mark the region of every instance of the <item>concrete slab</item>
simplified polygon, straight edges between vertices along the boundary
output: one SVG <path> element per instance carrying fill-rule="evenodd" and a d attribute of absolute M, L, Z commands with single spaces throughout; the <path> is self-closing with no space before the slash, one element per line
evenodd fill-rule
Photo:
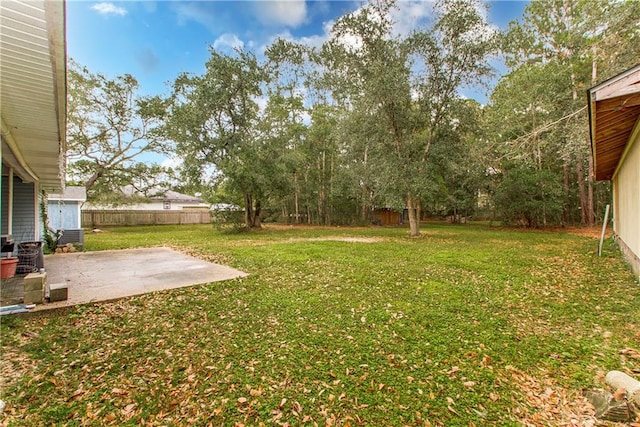
<path fill-rule="evenodd" d="M 248 276 L 244 272 L 225 266 L 211 263 L 191 257 L 166 247 L 56 254 L 44 256 L 48 283 L 66 283 L 68 287 L 68 300 L 38 305 L 35 310 L 56 308 L 92 302 L 111 300 L 156 291 L 190 286 Z"/>

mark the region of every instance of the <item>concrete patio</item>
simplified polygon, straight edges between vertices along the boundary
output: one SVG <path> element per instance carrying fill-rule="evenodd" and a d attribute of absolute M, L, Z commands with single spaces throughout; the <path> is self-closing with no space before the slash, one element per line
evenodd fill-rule
<path fill-rule="evenodd" d="M 44 256 L 48 284 L 66 283 L 68 290 L 68 299 L 64 301 L 40 304 L 32 311 L 49 309 L 93 302 L 110 300 L 162 290 L 172 289 L 225 280 L 247 276 L 244 272 L 225 266 L 212 263 L 191 257 L 166 247 L 57 254 Z"/>

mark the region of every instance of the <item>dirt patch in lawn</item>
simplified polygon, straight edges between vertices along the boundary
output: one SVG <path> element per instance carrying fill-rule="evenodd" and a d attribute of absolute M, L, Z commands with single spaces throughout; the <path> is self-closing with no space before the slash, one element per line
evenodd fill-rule
<path fill-rule="evenodd" d="M 304 238 L 292 238 L 281 240 L 246 240 L 238 241 L 236 245 L 239 246 L 261 246 L 281 244 L 294 243 L 315 242 L 332 241 L 352 243 L 379 243 L 388 239 L 373 237 L 360 237 L 338 236 L 328 236 L 326 237 Z"/>
<path fill-rule="evenodd" d="M 299 241 L 338 241 L 356 243 L 374 243 L 379 242 L 385 240 L 381 238 L 371 237 L 358 237 L 330 236 L 328 237 L 323 237 L 303 239 L 292 239 Z"/>

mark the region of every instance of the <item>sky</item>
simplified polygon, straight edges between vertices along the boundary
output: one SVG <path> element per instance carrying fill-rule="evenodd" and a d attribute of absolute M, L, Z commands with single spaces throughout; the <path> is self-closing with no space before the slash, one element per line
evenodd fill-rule
<path fill-rule="evenodd" d="M 142 95 L 169 95 L 170 85 L 181 72 L 204 73 L 204 65 L 208 58 L 210 45 L 223 52 L 239 45 L 251 49 L 259 56 L 269 44 L 279 37 L 318 46 L 327 39 L 332 23 L 343 14 L 352 12 L 362 5 L 362 1 L 293 0 L 250 1 L 246 0 L 224 1 L 102 1 L 66 0 L 67 55 L 94 73 L 101 73 L 110 78 L 129 73 L 138 80 Z M 421 23 L 428 22 L 433 5 L 432 1 L 399 0 L 399 10 L 394 17 L 398 33 L 407 33 Z M 523 1 L 489 1 L 488 21 L 494 26 L 504 30 L 509 21 L 520 18 L 527 3 Z M 461 95 L 486 103 L 486 89 L 465 88 Z M 499 75 L 505 68 L 495 63 Z"/>

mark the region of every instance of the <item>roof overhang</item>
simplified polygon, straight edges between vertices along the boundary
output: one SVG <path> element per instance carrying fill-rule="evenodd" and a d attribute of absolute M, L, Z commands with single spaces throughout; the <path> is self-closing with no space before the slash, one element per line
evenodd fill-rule
<path fill-rule="evenodd" d="M 65 186 L 63 193 L 49 193 L 47 196 L 47 200 L 52 201 L 72 201 L 85 202 L 87 198 L 86 191 L 85 187 L 81 186 Z"/>
<path fill-rule="evenodd" d="M 640 116 L 640 64 L 592 88 L 587 91 L 589 112 L 591 143 L 592 152 L 594 163 L 594 174 L 596 180 L 611 180 L 614 176 L 632 132 Z"/>
<path fill-rule="evenodd" d="M 2 162 L 4 166 L 13 168 L 16 175 L 26 182 L 37 182 L 48 191 L 60 191 L 64 185 L 66 141 L 66 66 L 65 1 L 31 0 L 21 1 L 1 0 L 0 5 L 0 73 L 2 148 Z"/>

